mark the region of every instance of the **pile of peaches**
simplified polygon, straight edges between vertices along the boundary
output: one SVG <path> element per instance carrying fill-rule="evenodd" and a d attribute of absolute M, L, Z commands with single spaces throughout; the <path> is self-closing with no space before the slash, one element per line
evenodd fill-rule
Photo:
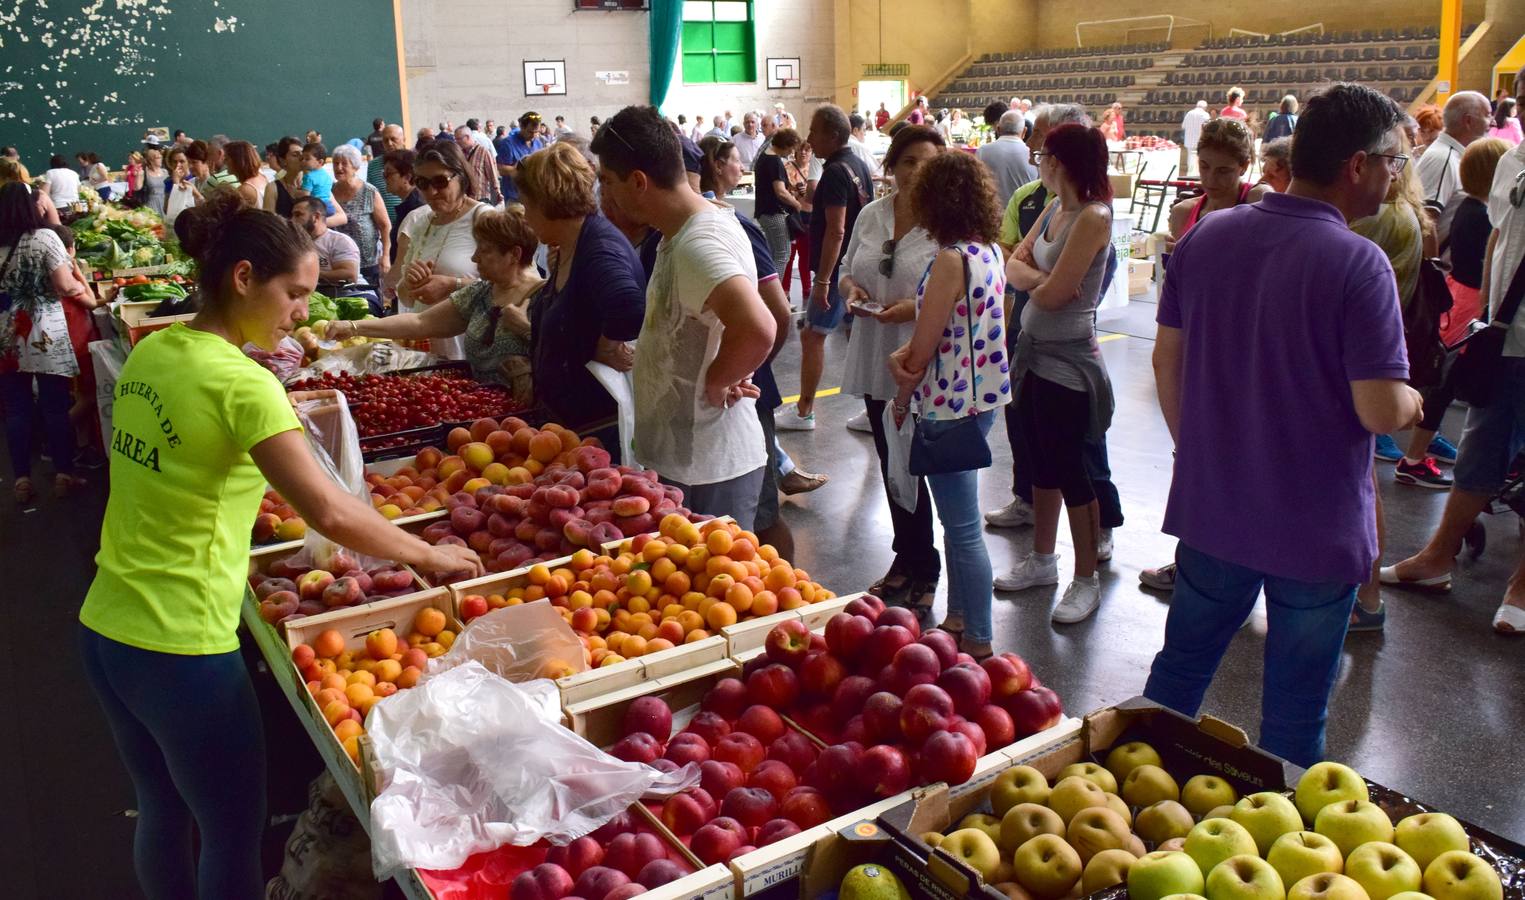
<path fill-rule="evenodd" d="M 563 567 L 535 566 L 529 568 L 523 583 L 501 594 L 463 596 L 459 612 L 466 623 L 493 609 L 548 598 L 583 641 L 589 666 L 605 666 L 706 638 L 739 621 L 803 607 L 836 596 L 779 556 L 776 550 L 733 522 L 718 519 L 697 524 L 678 512 L 664 515 L 655 535 L 642 534 L 628 540 L 614 557 L 585 548 L 577 551 Z"/>
<path fill-rule="evenodd" d="M 298 643 L 292 650 L 291 657 L 317 707 L 352 761 L 359 762 L 358 738 L 364 733 L 364 716 L 382 699 L 417 684 L 427 664 L 427 660 L 444 654 L 454 642 L 455 632 L 449 629 L 446 615 L 440 610 L 428 606 L 417 613 L 405 639 L 401 639 L 391 627 L 369 632 L 361 648 L 347 649 L 343 635 L 333 628 L 321 632 L 309 643 Z"/>

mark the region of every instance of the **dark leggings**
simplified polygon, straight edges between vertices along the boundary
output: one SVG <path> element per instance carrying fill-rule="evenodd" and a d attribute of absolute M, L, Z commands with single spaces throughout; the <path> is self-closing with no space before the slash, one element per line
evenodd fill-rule
<path fill-rule="evenodd" d="M 245 664 L 237 651 L 214 655 L 177 655 L 149 651 L 115 642 L 82 625 L 81 646 L 85 672 L 104 711 L 119 752 L 135 787 L 138 814 L 134 844 L 134 863 L 140 886 L 149 900 L 254 900 L 265 897 L 260 848 L 266 805 L 264 737 L 259 709 Z M 193 851 L 193 825 L 200 841 L 199 859 Z"/>
<path fill-rule="evenodd" d="M 70 379 L 66 376 L 20 372 L 0 373 L 0 402 L 4 408 L 6 436 L 14 478 L 31 477 L 34 421 L 39 407 L 48 451 L 56 471 L 65 474 L 73 474 L 75 452 L 74 435 L 69 416 L 71 404 Z M 32 387 L 34 378 L 37 384 L 35 401 Z"/>
<path fill-rule="evenodd" d="M 1455 391 L 1447 379 L 1444 383 L 1421 390 L 1423 401 L 1423 413 L 1418 428 L 1438 433 L 1444 417 L 1455 397 Z"/>
<path fill-rule="evenodd" d="M 1022 424 L 1020 438 L 1027 444 L 1026 453 L 1032 464 L 1032 485 L 1038 489 L 1058 489 L 1067 507 L 1085 506 L 1095 500 L 1096 495 L 1084 464 L 1083 445 L 1089 426 L 1089 394 L 1066 388 L 1028 371 L 1022 381 L 1018 412 Z"/>
<path fill-rule="evenodd" d="M 918 478 L 918 492 L 915 512 L 906 511 L 889 496 L 888 453 L 882 416 L 887 402 L 865 397 L 867 415 L 871 428 L 894 534 L 892 547 L 896 556 L 891 571 L 914 580 L 934 582 L 940 578 L 940 558 L 934 541 L 933 524 L 934 511 L 931 498 L 925 478 Z"/>

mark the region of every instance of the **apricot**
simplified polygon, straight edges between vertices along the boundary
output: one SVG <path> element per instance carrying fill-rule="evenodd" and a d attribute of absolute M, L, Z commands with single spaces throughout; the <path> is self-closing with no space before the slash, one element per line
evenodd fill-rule
<path fill-rule="evenodd" d="M 410 667 L 412 667 L 422 670 L 427 666 L 427 656 L 423 651 L 413 647 L 403 652 L 399 662 L 404 670 Z"/>
<path fill-rule="evenodd" d="M 656 637 L 661 640 L 665 640 L 671 645 L 681 642 L 687 632 L 679 621 L 675 618 L 664 620 L 658 628 Z"/>
<path fill-rule="evenodd" d="M 345 700 L 332 700 L 322 708 L 322 713 L 326 721 L 332 726 L 348 718 L 351 708 Z"/>
<path fill-rule="evenodd" d="M 441 645 L 447 650 L 452 646 L 456 638 L 456 632 L 447 629 L 441 631 L 435 637 L 435 641 Z"/>
<path fill-rule="evenodd" d="M 627 658 L 636 658 L 646 653 L 648 648 L 648 639 L 638 634 L 631 634 L 622 642 L 620 653 Z"/>
<path fill-rule="evenodd" d="M 291 517 L 281 522 L 275 529 L 274 534 L 277 540 L 282 542 L 300 540 L 305 536 L 307 528 L 305 521 L 299 517 Z"/>
<path fill-rule="evenodd" d="M 473 441 L 472 433 L 467 429 L 463 427 L 455 427 L 447 434 L 446 445 L 452 454 L 456 452 L 460 447 Z"/>
<path fill-rule="evenodd" d="M 399 661 L 391 659 L 386 659 L 376 663 L 374 674 L 378 684 L 388 682 L 394 682 L 400 674 L 403 667 Z"/>
<path fill-rule="evenodd" d="M 446 652 L 446 647 L 440 643 L 436 642 L 428 642 L 421 646 L 428 657 L 432 659 L 442 655 Z"/>
<path fill-rule="evenodd" d="M 744 584 L 733 584 L 727 590 L 724 596 L 725 602 L 734 608 L 738 614 L 746 614 L 752 609 L 754 602 L 753 592 Z"/>
<path fill-rule="evenodd" d="M 395 683 L 388 681 L 381 681 L 375 686 L 374 690 L 378 698 L 385 698 L 396 693 L 398 688 Z"/>
<path fill-rule="evenodd" d="M 352 707 L 359 708 L 367 699 L 374 699 L 375 694 L 370 685 L 362 683 L 352 683 L 345 690 L 346 699 Z"/>
<path fill-rule="evenodd" d="M 632 596 L 643 596 L 653 585 L 653 577 L 649 570 L 632 570 L 627 577 L 625 587 Z"/>
<path fill-rule="evenodd" d="M 397 652 L 399 643 L 395 631 L 389 627 L 370 632 L 367 636 L 365 642 L 365 650 L 373 660 L 380 660 L 389 659 Z"/>
<path fill-rule="evenodd" d="M 598 663 L 598 668 L 610 667 L 625 662 L 626 658 L 618 654 L 611 653 L 604 656 L 602 660 Z"/>
<path fill-rule="evenodd" d="M 779 611 L 779 601 L 776 595 L 771 591 L 763 590 L 755 593 L 750 613 L 755 617 L 761 617 L 771 615 Z"/>
<path fill-rule="evenodd" d="M 704 640 L 711 636 L 708 632 L 702 629 L 696 629 L 689 632 L 685 638 L 683 643 L 692 643 Z"/>
<path fill-rule="evenodd" d="M 434 637 L 444 630 L 447 624 L 446 616 L 442 611 L 429 607 L 419 611 L 414 620 L 414 627 L 417 632 L 427 637 Z"/>
<path fill-rule="evenodd" d="M 329 659 L 334 659 L 344 652 L 344 639 L 341 633 L 334 629 L 327 629 L 319 634 L 312 644 L 312 648 L 318 657 Z"/>
<path fill-rule="evenodd" d="M 399 689 L 406 689 L 415 686 L 422 674 L 421 668 L 414 666 L 409 666 L 404 668 L 396 680 L 396 684 Z"/>
<path fill-rule="evenodd" d="M 292 649 L 292 659 L 295 666 L 299 669 L 304 668 L 315 660 L 316 654 L 313 648 L 309 644 L 301 643 Z"/>
<path fill-rule="evenodd" d="M 730 551 L 733 541 L 729 531 L 717 529 L 710 532 L 706 540 L 706 546 L 712 555 L 725 555 Z"/>
<path fill-rule="evenodd" d="M 333 727 L 334 735 L 342 742 L 353 737 L 357 737 L 364 732 L 363 726 L 349 719 L 345 719 Z"/>
<path fill-rule="evenodd" d="M 673 649 L 675 645 L 673 641 L 662 637 L 656 637 L 648 641 L 647 654 Z"/>
<path fill-rule="evenodd" d="M 553 461 L 562 449 L 561 439 L 552 432 L 544 431 L 535 435 L 528 441 L 527 454 L 530 458 L 544 465 Z"/>
<path fill-rule="evenodd" d="M 352 736 L 345 739 L 341 742 L 343 748 L 350 759 L 354 763 L 358 766 L 360 761 L 359 736 Z"/>
<path fill-rule="evenodd" d="M 736 608 L 727 603 L 717 602 L 711 606 L 705 616 L 706 623 L 713 629 L 717 631 L 725 627 L 736 624 L 738 618 Z"/>

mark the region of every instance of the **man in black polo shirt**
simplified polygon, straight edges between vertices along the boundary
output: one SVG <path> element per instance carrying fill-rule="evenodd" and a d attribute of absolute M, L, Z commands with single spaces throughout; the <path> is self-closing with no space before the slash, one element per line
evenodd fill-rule
<path fill-rule="evenodd" d="M 807 139 L 817 157 L 824 161 L 822 174 L 813 195 L 810 222 L 810 261 L 813 279 L 806 311 L 806 325 L 801 334 L 801 359 L 800 399 L 794 415 L 784 414 L 778 421 L 776 427 L 787 430 L 814 430 L 813 404 L 824 366 L 826 337 L 842 322 L 846 306 L 837 289 L 837 269 L 848 247 L 854 225 L 863 206 L 873 199 L 872 173 L 850 146 L 851 126 L 847 114 L 839 107 L 827 104 L 815 109 Z"/>

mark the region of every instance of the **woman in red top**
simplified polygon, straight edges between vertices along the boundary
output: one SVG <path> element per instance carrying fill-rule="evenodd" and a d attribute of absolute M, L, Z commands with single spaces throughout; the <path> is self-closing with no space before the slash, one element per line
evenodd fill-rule
<path fill-rule="evenodd" d="M 1254 139 L 1246 125 L 1231 118 L 1220 118 L 1203 125 L 1197 149 L 1203 193 L 1198 197 L 1177 202 L 1172 208 L 1169 219 L 1170 247 L 1204 216 L 1211 212 L 1249 202 L 1254 203 L 1272 189 L 1266 184 L 1251 185 L 1245 179 L 1253 155 Z"/>
<path fill-rule="evenodd" d="M 1242 104 L 1245 93 L 1242 88 L 1236 86 L 1229 89 L 1227 93 L 1227 105 L 1220 112 L 1220 117 L 1236 120 L 1245 124 L 1248 120 L 1247 111 L 1243 109 Z"/>

